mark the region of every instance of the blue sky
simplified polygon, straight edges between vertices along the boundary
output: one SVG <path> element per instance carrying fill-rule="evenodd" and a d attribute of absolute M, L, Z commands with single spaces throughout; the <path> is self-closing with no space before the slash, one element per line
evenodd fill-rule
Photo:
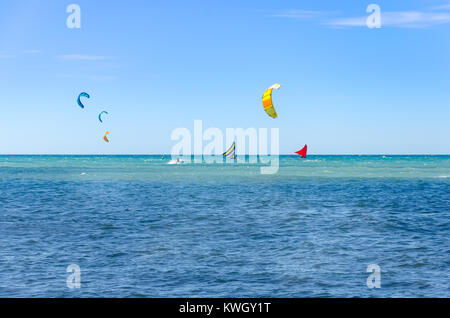
<path fill-rule="evenodd" d="M 0 5 L 0 83 L 1 87 L 0 114 L 0 154 L 146 154 L 169 153 L 175 142 L 170 139 L 171 132 L 178 127 L 193 129 L 193 120 L 202 119 L 204 128 L 251 127 L 278 127 L 280 131 L 280 151 L 289 155 L 307 143 L 311 154 L 450 154 L 450 1 L 303 1 L 227 0 L 189 1 L 21 0 L 1 0 Z M 276 82 L 283 86 L 273 94 L 279 118 L 270 119 L 262 109 L 261 97 L 265 89 Z M 367 5 L 377 3 L 382 11 L 382 29 L 370 29 L 364 25 Z M 73 2 L 81 7 L 81 29 L 68 29 L 66 8 Z M 91 95 L 84 110 L 77 106 L 76 97 L 83 90 Z M 98 123 L 97 116 L 102 109 L 110 112 L 103 124 Z M 101 139 L 106 129 L 111 132 L 109 145 Z"/>

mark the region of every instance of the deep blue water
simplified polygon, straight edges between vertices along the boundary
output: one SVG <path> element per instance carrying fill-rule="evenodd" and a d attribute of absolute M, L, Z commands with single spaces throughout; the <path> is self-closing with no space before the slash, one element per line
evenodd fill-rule
<path fill-rule="evenodd" d="M 0 297 L 361 297 L 450 297 L 450 156 L 311 156 L 305 160 L 291 156 L 281 157 L 278 174 L 261 176 L 258 165 L 249 163 L 227 164 L 193 164 L 169 165 L 158 156 L 0 156 Z M 368 264 L 378 264 L 381 268 L 381 289 L 369 289 L 366 285 Z M 68 289 L 66 267 L 76 263 L 81 269 L 81 289 Z"/>

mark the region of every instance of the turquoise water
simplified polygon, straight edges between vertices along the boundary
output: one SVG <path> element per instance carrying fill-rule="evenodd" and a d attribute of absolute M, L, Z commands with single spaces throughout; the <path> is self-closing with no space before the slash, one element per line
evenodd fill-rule
<path fill-rule="evenodd" d="M 259 163 L 214 163 L 170 165 L 159 156 L 0 156 L 0 297 L 339 297 L 450 297 L 450 291 L 450 156 L 309 156 L 305 161 L 296 156 L 281 156 L 278 174 L 261 175 Z M 381 289 L 369 289 L 366 285 L 368 264 L 378 264 L 381 268 Z M 81 289 L 68 289 L 66 267 L 76 263 L 81 269 Z"/>

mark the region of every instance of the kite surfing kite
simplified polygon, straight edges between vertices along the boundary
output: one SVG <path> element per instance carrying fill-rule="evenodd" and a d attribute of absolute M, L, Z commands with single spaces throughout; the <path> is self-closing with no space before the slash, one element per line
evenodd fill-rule
<path fill-rule="evenodd" d="M 262 101 L 264 109 L 269 116 L 273 118 L 277 118 L 277 114 L 275 110 L 274 106 L 272 102 L 272 92 L 274 88 L 278 90 L 281 86 L 280 84 L 274 84 L 265 91 L 262 98 Z"/>
<path fill-rule="evenodd" d="M 84 92 L 83 92 L 81 93 L 80 93 L 77 99 L 77 102 L 80 107 L 84 109 L 85 106 L 83 104 L 80 99 L 82 97 L 90 98 L 90 95 Z"/>
<path fill-rule="evenodd" d="M 307 145 L 305 145 L 302 149 L 296 152 L 296 154 L 300 155 L 302 158 L 306 158 L 307 152 Z"/>
<path fill-rule="evenodd" d="M 233 143 L 229 149 L 225 152 L 223 154 L 224 157 L 227 157 L 231 159 L 235 159 L 237 158 L 235 154 L 235 142 L 233 142 Z"/>
<path fill-rule="evenodd" d="M 108 134 L 110 134 L 109 130 L 108 132 L 107 130 L 103 138 L 105 141 L 109 143 L 109 141 L 107 137 Z"/>
<path fill-rule="evenodd" d="M 98 118 L 101 123 L 103 123 L 102 116 L 104 114 L 108 114 L 108 112 L 107 111 L 103 111 L 99 114 Z"/>

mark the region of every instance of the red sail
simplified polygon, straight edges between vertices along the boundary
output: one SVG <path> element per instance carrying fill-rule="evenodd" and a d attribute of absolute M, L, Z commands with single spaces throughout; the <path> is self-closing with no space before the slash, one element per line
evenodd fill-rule
<path fill-rule="evenodd" d="M 296 152 L 296 154 L 300 155 L 302 158 L 306 158 L 307 152 L 307 145 L 305 145 L 302 149 Z"/>

